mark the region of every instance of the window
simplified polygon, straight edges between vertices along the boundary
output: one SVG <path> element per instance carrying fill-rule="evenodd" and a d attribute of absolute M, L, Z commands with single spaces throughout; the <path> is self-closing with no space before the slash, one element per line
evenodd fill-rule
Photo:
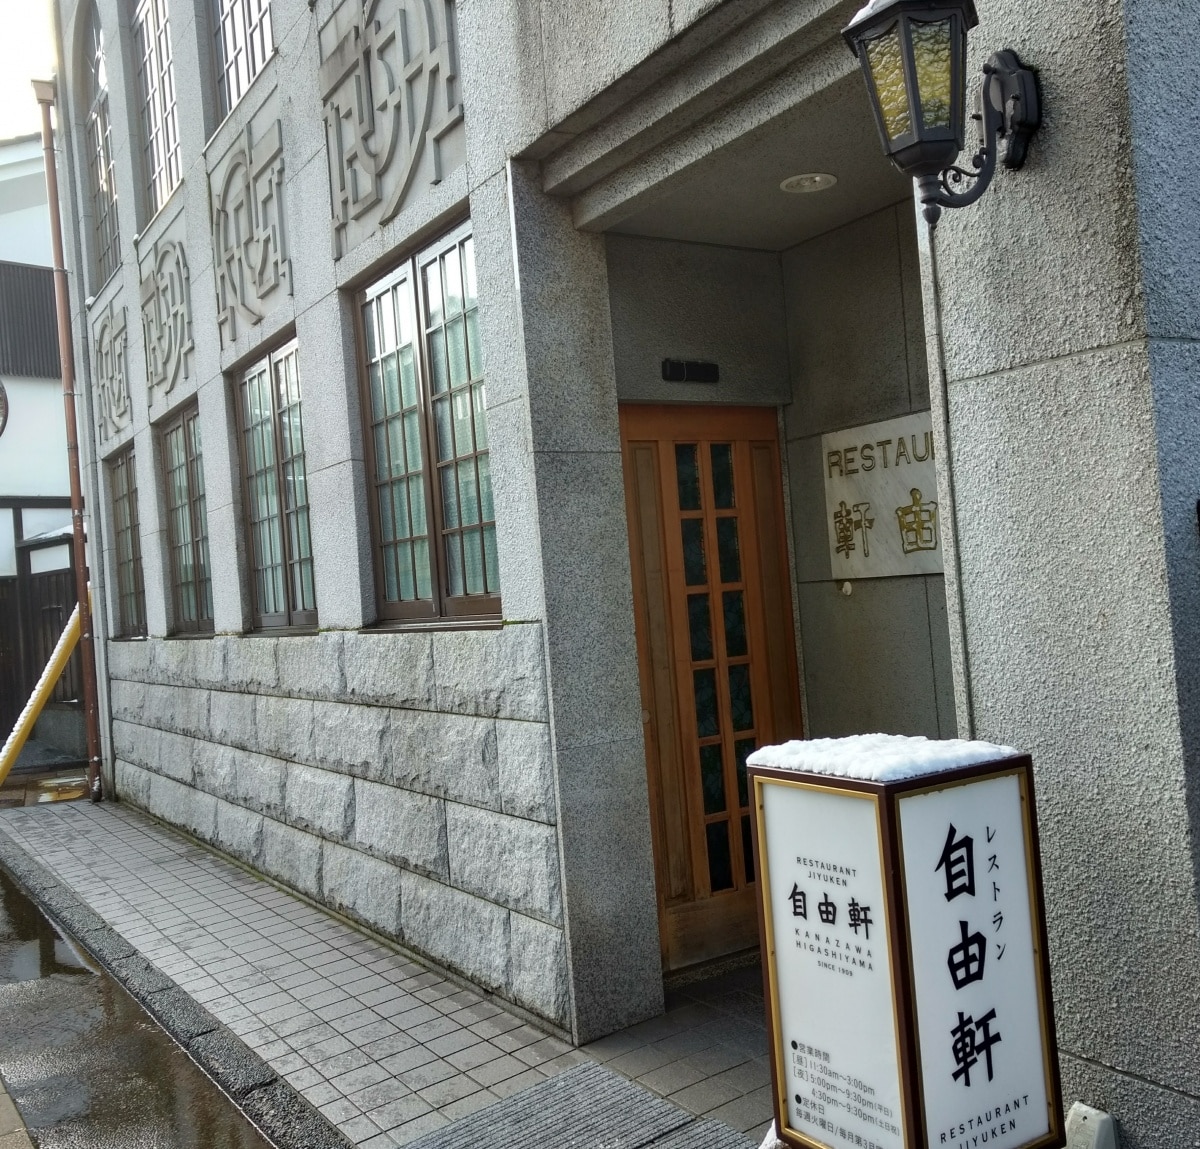
<path fill-rule="evenodd" d="M 317 622 L 296 345 L 294 341 L 248 369 L 238 384 L 244 483 L 244 501 L 252 590 L 255 627 L 316 626 Z"/>
<path fill-rule="evenodd" d="M 134 18 L 144 141 L 145 173 L 148 183 L 150 214 L 157 213 L 181 179 L 181 163 L 170 35 L 166 0 L 139 0 Z"/>
<path fill-rule="evenodd" d="M 93 211 L 94 265 L 98 284 L 105 282 L 116 270 L 120 262 L 117 198 L 114 173 L 103 33 L 93 4 L 90 15 L 90 28 L 86 42 L 90 50 L 87 85 L 88 101 L 86 124 L 90 185 Z"/>
<path fill-rule="evenodd" d="M 360 307 L 366 366 L 364 403 L 380 618 L 387 619 L 476 618 L 497 617 L 500 608 L 494 515 L 487 443 L 486 397 L 478 324 L 473 242 L 466 226 L 367 289 Z"/>
<path fill-rule="evenodd" d="M 218 88 L 222 118 L 226 116 L 239 101 L 265 63 L 273 48 L 273 39 L 269 0 L 211 0 L 214 6 L 214 30 Z"/>
<path fill-rule="evenodd" d="M 197 408 L 193 405 L 162 426 L 161 435 L 173 609 L 173 629 L 177 632 L 200 632 L 213 630 L 212 589 L 207 530 L 205 492 Z"/>
<path fill-rule="evenodd" d="M 118 637 L 146 636 L 144 580 L 139 532 L 139 520 L 134 451 L 130 447 L 118 455 L 108 464 L 113 511 L 118 613 L 117 627 Z"/>

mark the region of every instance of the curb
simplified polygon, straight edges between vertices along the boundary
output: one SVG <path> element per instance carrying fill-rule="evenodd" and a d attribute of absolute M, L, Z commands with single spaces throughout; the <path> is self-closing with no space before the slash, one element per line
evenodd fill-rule
<path fill-rule="evenodd" d="M 0 829 L 0 864 L 26 894 L 104 968 L 158 1023 L 231 1100 L 243 1115 L 279 1149 L 351 1149 L 351 1143 L 321 1114 L 238 1037 L 168 977 L 151 964 L 72 891 Z"/>

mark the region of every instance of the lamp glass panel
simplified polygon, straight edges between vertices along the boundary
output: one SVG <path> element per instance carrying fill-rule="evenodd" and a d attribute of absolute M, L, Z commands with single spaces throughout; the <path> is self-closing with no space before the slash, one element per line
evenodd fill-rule
<path fill-rule="evenodd" d="M 909 98 L 906 86 L 903 51 L 899 25 L 894 26 L 883 35 L 863 41 L 882 118 L 889 139 L 894 140 L 912 131 L 913 124 Z"/>
<path fill-rule="evenodd" d="M 953 126 L 953 109 L 954 105 L 951 20 L 928 22 L 911 22 L 911 38 L 924 128 L 949 128 Z"/>

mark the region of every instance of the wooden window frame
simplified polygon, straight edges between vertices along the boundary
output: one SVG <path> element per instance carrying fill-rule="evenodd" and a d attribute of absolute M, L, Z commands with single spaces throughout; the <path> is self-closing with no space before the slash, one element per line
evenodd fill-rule
<path fill-rule="evenodd" d="M 149 209 L 146 215 L 153 216 L 162 208 L 182 179 L 182 160 L 180 152 L 179 123 L 167 0 L 138 0 L 133 21 L 137 59 L 145 185 Z"/>
<path fill-rule="evenodd" d="M 315 570 L 312 575 L 314 608 L 297 608 L 292 569 L 305 560 L 294 557 L 286 521 L 289 512 L 285 505 L 285 459 L 281 456 L 280 445 L 283 441 L 282 422 L 276 367 L 286 359 L 297 355 L 297 340 L 293 338 L 243 369 L 233 383 L 241 473 L 242 515 L 253 628 L 264 631 L 294 630 L 313 631 L 318 627 L 318 613 L 315 603 Z M 268 375 L 272 399 L 272 420 L 274 439 L 273 466 L 279 501 L 278 545 L 281 558 L 285 611 L 264 613 L 259 600 L 257 570 L 255 566 L 254 523 L 251 516 L 252 501 L 250 485 L 251 470 L 246 438 L 249 431 L 245 417 L 244 390 L 250 378 L 265 369 Z M 304 485 L 307 492 L 306 448 L 304 444 L 303 415 L 301 410 L 301 429 L 302 451 L 298 457 L 305 471 Z M 306 500 L 302 508 L 309 521 L 309 563 L 313 564 L 310 505 Z"/>
<path fill-rule="evenodd" d="M 203 446 L 196 454 L 191 433 L 199 419 L 198 405 L 194 400 L 157 426 L 159 452 L 160 478 L 166 510 L 166 538 L 169 556 L 172 613 L 171 634 L 212 634 L 214 627 L 212 612 L 212 583 L 207 524 L 207 488 L 203 481 Z M 185 501 L 188 511 L 192 565 L 195 576 L 196 619 L 185 619 L 182 595 L 184 583 L 178 560 L 179 547 L 174 535 L 171 495 L 167 438 L 175 430 L 181 430 L 183 437 L 187 486 Z M 206 502 L 203 509 L 199 506 L 201 498 Z M 205 601 L 205 584 L 207 584 L 207 605 Z"/>
<path fill-rule="evenodd" d="M 435 456 L 436 433 L 426 326 L 423 269 L 474 235 L 469 219 L 409 256 L 386 274 L 370 282 L 356 294 L 354 312 L 370 518 L 377 619 L 382 624 L 492 624 L 501 620 L 501 593 L 450 595 L 444 541 L 447 532 L 438 485 L 440 463 Z M 385 595 L 386 586 L 380 525 L 379 470 L 376 449 L 367 342 L 363 313 L 366 303 L 388 293 L 407 277 L 412 285 L 413 319 L 415 332 L 422 477 L 426 503 L 432 598 L 390 602 Z M 474 451 L 472 458 L 491 451 Z M 495 519 L 485 521 L 494 527 Z M 486 370 L 479 381 L 486 381 Z"/>
<path fill-rule="evenodd" d="M 117 592 L 117 638 L 138 638 L 147 636 L 146 612 L 134 446 L 130 445 L 107 461 L 113 523 L 115 580 Z"/>

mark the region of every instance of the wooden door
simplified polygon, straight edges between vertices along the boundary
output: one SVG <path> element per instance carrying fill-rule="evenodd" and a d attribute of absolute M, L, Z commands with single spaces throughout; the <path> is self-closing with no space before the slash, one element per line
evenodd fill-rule
<path fill-rule="evenodd" d="M 801 736 L 792 605 L 790 596 L 776 417 L 774 409 L 665 406 L 622 407 L 621 422 L 641 686 L 664 969 L 671 970 L 753 946 L 758 938 L 745 760 L 753 748 Z"/>

